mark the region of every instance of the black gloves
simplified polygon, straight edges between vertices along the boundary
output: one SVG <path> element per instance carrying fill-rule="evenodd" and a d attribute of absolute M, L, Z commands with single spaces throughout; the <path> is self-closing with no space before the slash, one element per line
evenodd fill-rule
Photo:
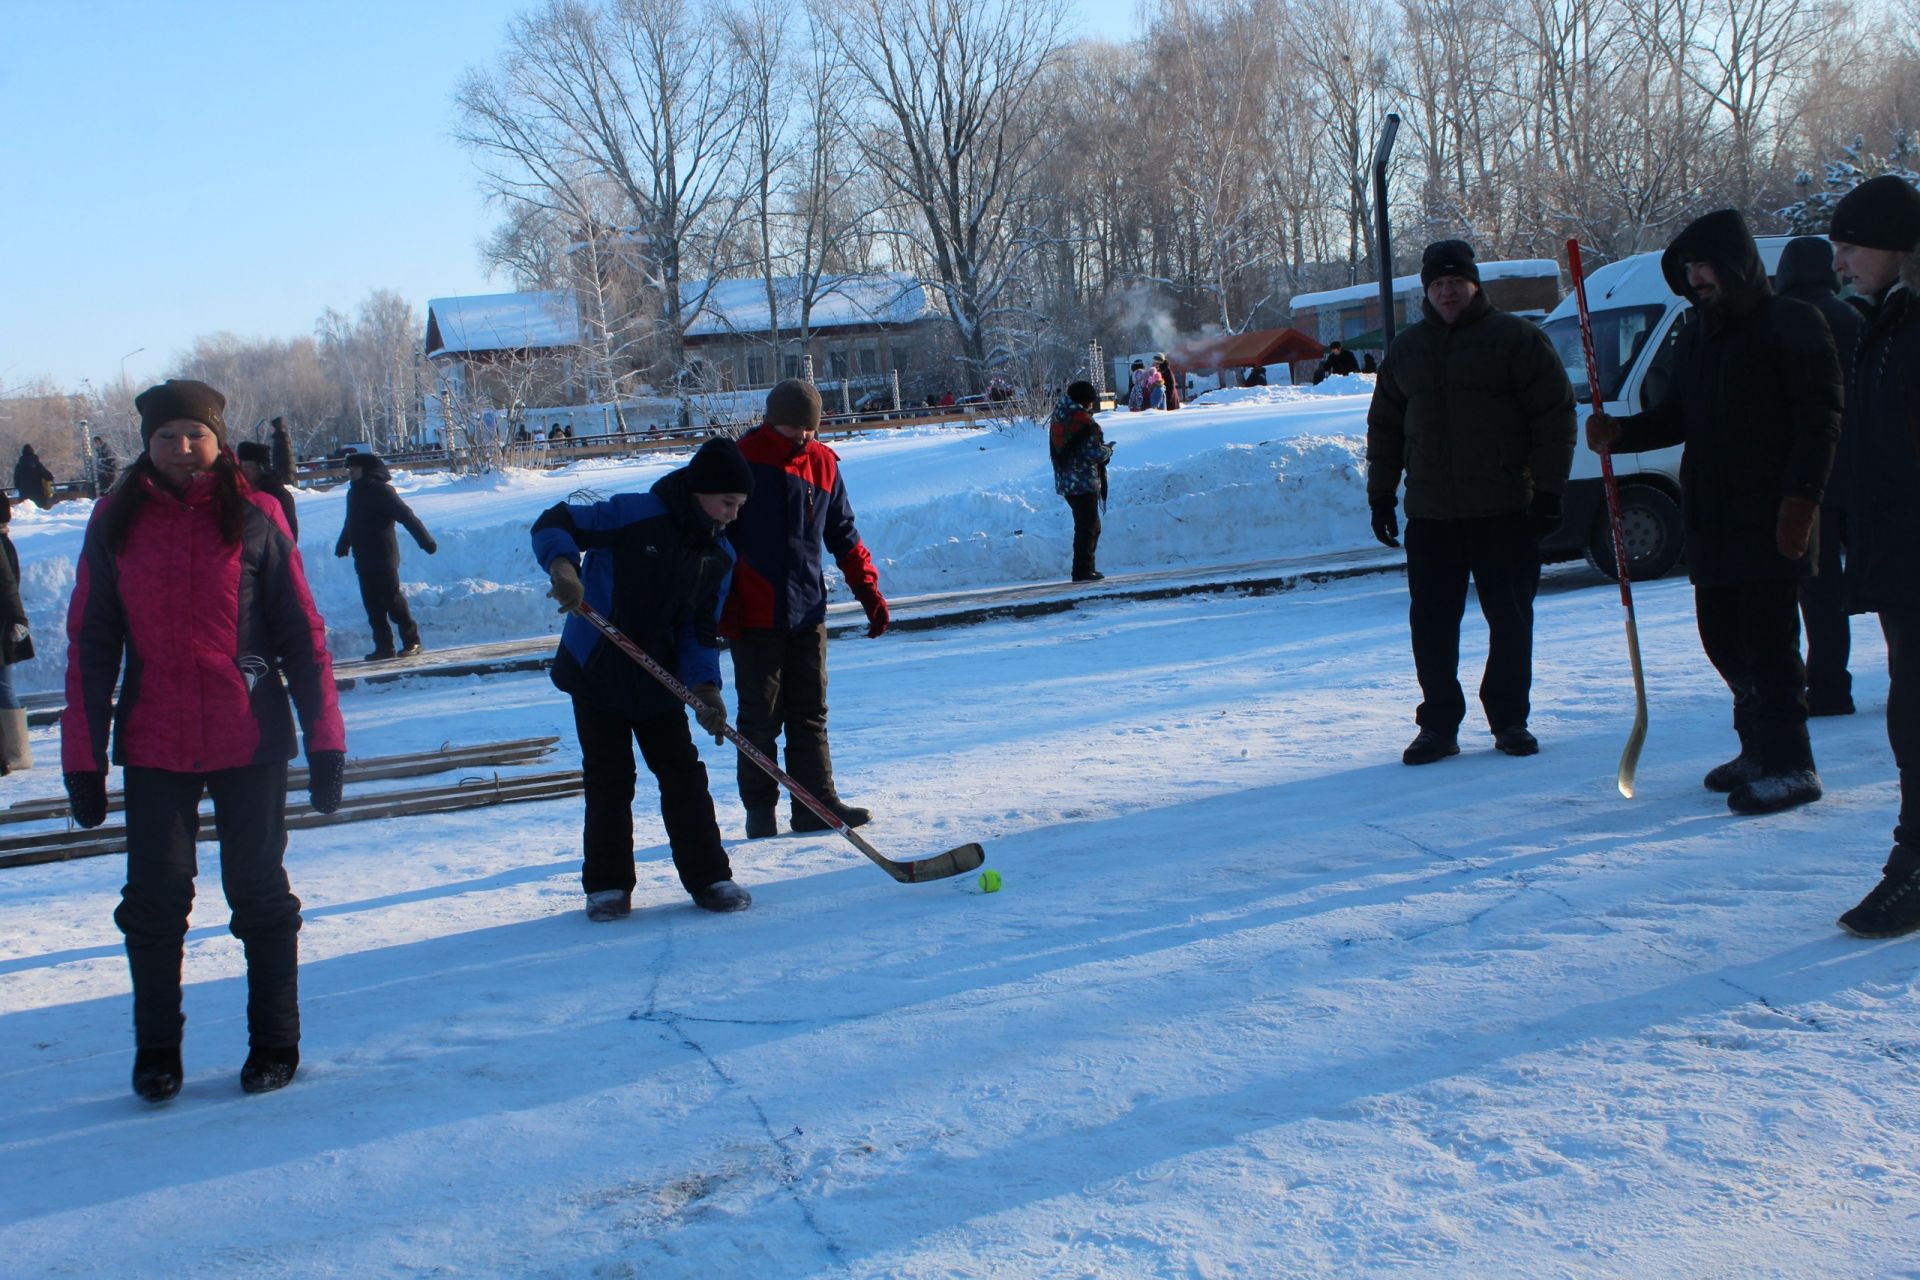
<path fill-rule="evenodd" d="M 78 826 L 89 829 L 100 826 L 105 820 L 107 812 L 107 794 L 105 773 L 97 772 L 68 772 L 63 776 L 69 800 L 71 815 Z"/>
<path fill-rule="evenodd" d="M 1562 500 L 1560 495 L 1536 490 L 1527 510 L 1527 520 L 1532 533 L 1536 540 L 1543 539 L 1559 528 L 1562 522 Z"/>
<path fill-rule="evenodd" d="M 1376 495 L 1369 497 L 1372 528 L 1375 537 L 1384 545 L 1393 548 L 1399 547 L 1398 536 L 1400 532 L 1397 515 L 1398 502 L 1396 495 Z"/>
<path fill-rule="evenodd" d="M 716 746 L 725 742 L 724 730 L 727 722 L 727 708 L 718 686 L 704 683 L 694 687 L 691 691 L 703 704 L 702 708 L 695 710 L 695 718 L 703 730 L 713 735 Z"/>
<path fill-rule="evenodd" d="M 333 814 L 340 806 L 343 788 L 345 755 L 343 751 L 324 750 L 308 752 L 309 786 L 309 797 L 314 810 L 323 815 Z"/>

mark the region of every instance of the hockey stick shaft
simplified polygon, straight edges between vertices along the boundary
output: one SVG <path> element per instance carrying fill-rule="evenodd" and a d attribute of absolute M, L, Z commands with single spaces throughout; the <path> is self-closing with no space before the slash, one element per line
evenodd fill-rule
<path fill-rule="evenodd" d="M 1644 673 L 1637 631 L 1637 621 L 1632 597 L 1630 564 L 1625 545 L 1621 499 L 1608 448 L 1599 451 L 1614 557 L 1615 574 L 1620 588 L 1636 700 L 1634 724 L 1621 758 L 1615 782 L 1623 797 L 1632 798 L 1638 759 L 1647 733 L 1648 719 Z M 1567 240 L 1570 273 L 1575 293 L 1589 390 L 1595 414 L 1605 414 L 1579 244 L 1576 238 Z"/>
<path fill-rule="evenodd" d="M 963 845 L 930 859 L 902 862 L 887 858 L 876 850 L 828 806 L 804 788 L 730 724 L 723 722 L 720 733 L 754 764 L 770 776 L 826 824 L 901 883 L 914 883 L 966 873 L 984 862 L 984 854 L 978 844 Z M 604 617 L 584 601 L 573 610 L 686 705 L 698 712 L 708 710 L 708 704 Z"/>

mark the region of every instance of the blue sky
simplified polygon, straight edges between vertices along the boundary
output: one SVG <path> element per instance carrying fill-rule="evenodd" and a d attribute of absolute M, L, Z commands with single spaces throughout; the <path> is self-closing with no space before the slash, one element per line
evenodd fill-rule
<path fill-rule="evenodd" d="M 501 289 L 480 264 L 476 243 L 496 218 L 480 198 L 467 154 L 450 140 L 452 92 L 463 70 L 491 62 L 505 21 L 524 0 L 0 0 L 0 385 L 0 393 L 43 375 L 66 387 L 119 376 L 151 381 L 197 335 L 226 329 L 248 337 L 303 335 L 328 305 L 349 313 L 374 288 L 396 288 L 423 310 L 427 298 Z M 1076 0 L 1085 33 L 1124 37 L 1136 28 L 1134 0 Z"/>

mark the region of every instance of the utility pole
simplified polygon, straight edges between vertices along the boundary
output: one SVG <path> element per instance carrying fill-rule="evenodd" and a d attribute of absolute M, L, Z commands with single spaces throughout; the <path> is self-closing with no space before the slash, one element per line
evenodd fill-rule
<path fill-rule="evenodd" d="M 1394 269 L 1390 238 L 1387 177 L 1388 162 L 1401 120 L 1397 113 L 1388 113 L 1376 147 L 1372 164 L 1373 173 L 1378 281 L 1381 311 L 1382 351 L 1391 344 L 1395 331 L 1393 279 Z"/>

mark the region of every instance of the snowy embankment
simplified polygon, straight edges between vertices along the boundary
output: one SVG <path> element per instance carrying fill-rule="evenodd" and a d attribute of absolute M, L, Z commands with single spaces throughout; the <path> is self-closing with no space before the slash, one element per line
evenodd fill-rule
<path fill-rule="evenodd" d="M 1116 448 L 1100 563 L 1108 571 L 1231 562 L 1358 546 L 1368 540 L 1364 487 L 1364 417 L 1371 380 L 1347 376 L 1313 388 L 1223 390 L 1178 413 L 1108 413 L 1101 419 Z M 1044 426 L 1022 420 L 980 430 L 930 428 L 881 431 L 832 443 L 843 459 L 862 535 L 880 566 L 883 590 L 895 596 L 1058 579 L 1070 565 L 1071 517 L 1053 490 Z M 482 476 L 401 473 L 395 485 L 439 541 L 439 554 L 429 558 L 402 531 L 403 579 L 428 648 L 541 635 L 557 631 L 526 533 L 541 509 L 576 494 L 601 496 L 647 486 L 688 456 L 677 452 L 634 460 L 586 461 L 552 472 L 514 471 Z M 22 692 L 57 687 L 65 659 L 58 637 L 90 502 L 76 502 L 46 511 L 16 505 L 12 532 L 23 563 L 23 596 L 42 655 L 14 671 Z M 344 514 L 344 487 L 298 495 L 302 552 L 336 655 L 357 657 L 371 644 L 350 561 L 333 557 Z"/>

